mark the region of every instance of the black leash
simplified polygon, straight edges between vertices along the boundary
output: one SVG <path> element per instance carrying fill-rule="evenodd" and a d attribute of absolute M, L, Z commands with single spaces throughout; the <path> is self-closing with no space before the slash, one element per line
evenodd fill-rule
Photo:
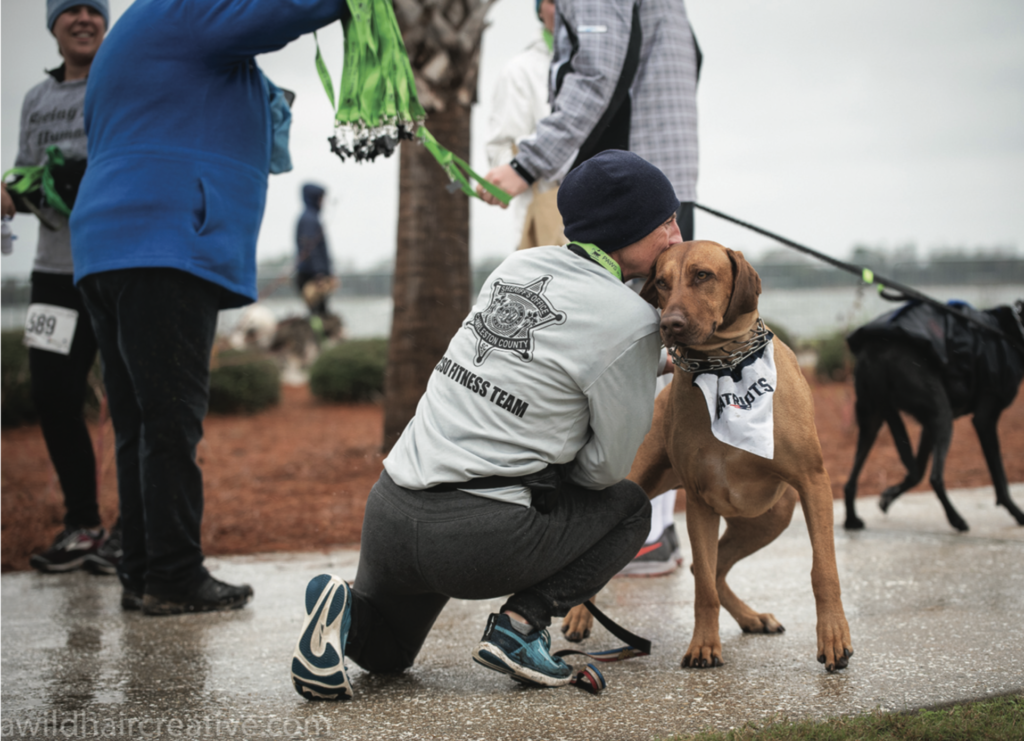
<path fill-rule="evenodd" d="M 594 605 L 589 599 L 584 604 L 598 622 L 626 645 L 619 648 L 590 653 L 572 649 L 566 649 L 555 652 L 554 656 L 580 655 L 602 662 L 613 662 L 650 654 L 652 647 L 651 641 L 636 635 L 621 627 Z M 570 683 L 592 694 L 599 694 L 607 685 L 602 674 L 593 663 L 588 665 L 572 679 Z"/>
<path fill-rule="evenodd" d="M 983 323 L 959 309 L 939 301 L 910 287 L 876 274 L 868 268 L 854 265 L 829 256 L 776 234 L 695 202 L 694 207 L 723 219 L 744 227 L 825 262 L 840 269 L 858 276 L 864 283 L 876 286 L 880 295 L 887 300 L 895 301 L 914 300 L 928 304 L 940 310 L 958 317 L 977 327 L 1014 345 L 1019 344 L 999 329 Z M 892 288 L 899 293 L 886 292 Z"/>

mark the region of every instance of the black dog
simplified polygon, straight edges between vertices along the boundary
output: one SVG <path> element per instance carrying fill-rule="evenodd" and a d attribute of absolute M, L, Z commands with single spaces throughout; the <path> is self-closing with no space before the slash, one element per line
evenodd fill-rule
<path fill-rule="evenodd" d="M 996 503 L 1005 506 L 1018 523 L 1024 526 L 1024 513 L 1011 500 L 998 442 L 997 423 L 1002 411 L 1012 403 L 1024 374 L 1024 303 L 1017 301 L 1014 307 L 1002 307 L 982 312 L 962 305 L 958 307 L 988 325 L 1000 329 L 1008 339 L 1003 339 L 951 314 L 925 304 L 911 303 L 852 332 L 847 341 L 856 358 L 855 383 L 859 435 L 854 465 L 845 487 L 846 529 L 862 529 L 865 524 L 856 516 L 854 502 L 859 473 L 883 421 L 888 423 L 908 476 L 882 493 L 880 507 L 885 512 L 895 499 L 922 479 L 930 453 L 936 453 L 929 480 L 943 506 L 951 526 L 962 532 L 969 528 L 950 503 L 942 478 L 955 418 L 970 413 L 996 490 Z M 916 460 L 899 411 L 909 413 L 923 425 Z"/>

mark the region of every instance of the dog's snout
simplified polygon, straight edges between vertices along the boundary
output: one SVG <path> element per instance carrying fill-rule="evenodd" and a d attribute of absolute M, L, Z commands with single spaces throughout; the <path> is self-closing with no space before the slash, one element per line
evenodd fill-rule
<path fill-rule="evenodd" d="M 660 326 L 661 331 L 664 335 L 671 336 L 677 336 L 683 334 L 686 328 L 687 324 L 684 317 L 680 314 L 664 314 L 661 319 Z"/>

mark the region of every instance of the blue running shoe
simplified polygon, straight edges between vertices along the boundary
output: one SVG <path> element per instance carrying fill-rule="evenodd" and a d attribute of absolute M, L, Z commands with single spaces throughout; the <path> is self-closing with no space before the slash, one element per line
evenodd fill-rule
<path fill-rule="evenodd" d="M 550 655 L 550 636 L 546 628 L 524 636 L 513 627 L 510 616 L 503 614 L 491 614 L 482 639 L 472 654 L 474 661 L 484 667 L 510 675 L 512 679 L 527 684 L 548 687 L 562 686 L 570 682 L 573 670 L 561 658 Z"/>
<path fill-rule="evenodd" d="M 322 574 L 313 578 L 307 586 L 305 604 L 307 614 L 293 657 L 291 668 L 292 682 L 297 692 L 309 700 L 333 700 L 350 699 L 353 693 L 344 663 L 344 649 L 351 622 L 351 591 L 349 585 L 337 576 Z"/>

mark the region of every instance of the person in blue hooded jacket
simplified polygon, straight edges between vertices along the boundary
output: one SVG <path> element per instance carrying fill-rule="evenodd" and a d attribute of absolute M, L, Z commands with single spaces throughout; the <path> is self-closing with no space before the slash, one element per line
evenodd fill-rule
<path fill-rule="evenodd" d="M 296 280 L 297 287 L 309 306 L 311 314 L 323 318 L 328 314 L 327 299 L 330 291 L 334 286 L 330 278 L 332 269 L 331 262 L 320 218 L 320 212 L 325 192 L 323 187 L 310 183 L 302 187 L 302 196 L 305 208 L 298 222 L 296 230 L 297 253 Z"/>
<path fill-rule="evenodd" d="M 256 241 L 264 209 L 278 110 L 271 111 L 279 93 L 262 74 L 254 59 L 348 14 L 343 0 L 135 0 L 111 30 L 92 67 L 84 111 L 90 160 L 70 221 L 76 282 L 90 312 L 104 365 L 104 377 L 115 432 L 124 553 L 118 570 L 123 586 L 122 607 L 154 615 L 239 608 L 252 597 L 252 588 L 216 581 L 205 569 L 200 537 L 204 487 L 195 455 L 208 402 L 210 357 L 219 310 L 243 305 L 256 300 Z"/>

